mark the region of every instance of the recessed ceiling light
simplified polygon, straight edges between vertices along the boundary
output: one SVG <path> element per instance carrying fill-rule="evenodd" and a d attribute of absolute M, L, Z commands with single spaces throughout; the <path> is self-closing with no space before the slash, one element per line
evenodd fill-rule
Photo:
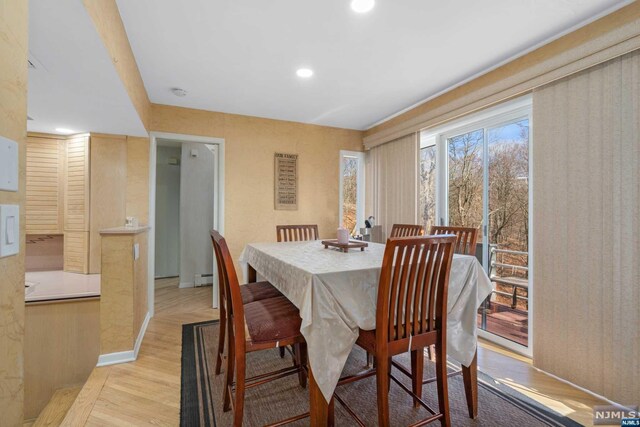
<path fill-rule="evenodd" d="M 187 91 L 183 89 L 179 88 L 172 88 L 171 90 L 173 94 L 179 97 L 184 97 L 187 95 Z"/>
<path fill-rule="evenodd" d="M 351 3 L 351 9 L 357 13 L 365 13 L 371 11 L 375 5 L 375 0 L 352 0 Z"/>
<path fill-rule="evenodd" d="M 303 78 L 307 78 L 311 77 L 314 74 L 312 70 L 307 68 L 301 68 L 296 71 L 297 76 Z"/>
<path fill-rule="evenodd" d="M 76 131 L 66 128 L 55 128 L 56 132 L 64 134 L 71 134 L 76 133 Z"/>

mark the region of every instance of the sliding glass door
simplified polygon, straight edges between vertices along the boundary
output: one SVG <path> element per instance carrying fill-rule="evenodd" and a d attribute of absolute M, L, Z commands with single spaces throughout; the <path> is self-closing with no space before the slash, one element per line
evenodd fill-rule
<path fill-rule="evenodd" d="M 528 346 L 529 319 L 528 312 L 528 286 L 529 196 L 529 118 L 522 118 L 486 129 L 487 167 L 485 193 L 486 202 L 485 215 L 486 233 L 483 247 L 488 273 L 495 286 L 495 292 L 479 311 L 480 327 L 489 332 L 524 346 Z"/>
<path fill-rule="evenodd" d="M 530 105 L 491 115 L 487 113 L 481 118 L 430 133 L 424 132 L 421 138 L 420 165 L 420 215 L 423 225 L 443 224 L 477 228 L 480 234 L 475 254 L 494 284 L 494 291 L 478 310 L 477 324 L 487 337 L 529 355 L 529 280 L 528 276 L 529 256 L 529 163 Z"/>
<path fill-rule="evenodd" d="M 484 163 L 483 159 L 484 143 L 484 133 L 482 128 L 454 136 L 446 139 L 448 159 L 448 225 L 465 227 L 478 228 L 483 224 L 483 185 Z"/>

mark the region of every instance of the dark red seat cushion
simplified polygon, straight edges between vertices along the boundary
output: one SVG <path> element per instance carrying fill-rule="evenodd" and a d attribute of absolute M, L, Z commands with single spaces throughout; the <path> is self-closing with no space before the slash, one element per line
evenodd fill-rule
<path fill-rule="evenodd" d="M 244 305 L 246 326 L 249 337 L 246 337 L 255 343 L 275 342 L 300 336 L 300 331 L 301 319 L 298 310 L 285 296 L 257 301 Z"/>
<path fill-rule="evenodd" d="M 275 287 L 268 282 L 257 282 L 244 285 L 240 286 L 240 288 L 243 304 L 247 304 L 256 301 L 258 301 L 270 298 L 279 297 L 283 296 Z"/>

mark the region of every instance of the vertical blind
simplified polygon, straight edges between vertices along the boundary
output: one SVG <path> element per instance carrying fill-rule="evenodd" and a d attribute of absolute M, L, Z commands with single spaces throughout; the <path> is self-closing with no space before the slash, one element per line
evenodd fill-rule
<path fill-rule="evenodd" d="M 640 401 L 640 215 L 640 51 L 635 51 L 536 90 L 533 97 L 535 144 L 533 148 L 533 201 L 534 365 L 544 370 L 620 403 L 634 405 Z"/>
<path fill-rule="evenodd" d="M 366 168 L 366 186 L 367 212 L 373 212 L 377 223 L 382 226 L 383 235 L 387 238 L 394 223 L 402 223 L 415 224 L 417 220 L 417 178 L 418 156 L 418 143 L 417 132 L 373 148 L 367 153 Z"/>

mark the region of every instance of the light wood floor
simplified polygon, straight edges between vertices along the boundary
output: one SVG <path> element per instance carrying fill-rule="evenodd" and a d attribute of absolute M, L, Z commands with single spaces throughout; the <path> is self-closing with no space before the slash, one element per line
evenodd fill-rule
<path fill-rule="evenodd" d="M 168 286 L 164 282 L 156 291 L 156 302 L 155 315 L 150 322 L 136 362 L 96 368 L 87 382 L 75 404 L 67 415 L 63 424 L 69 426 L 90 425 L 112 425 L 116 426 L 135 425 L 172 426 L 179 425 L 182 327 L 183 323 L 192 323 L 218 318 L 218 311 L 211 308 L 212 300 L 212 287 L 177 289 L 177 279 L 162 279 L 174 281 L 175 286 Z"/>
<path fill-rule="evenodd" d="M 156 308 L 155 317 L 151 319 L 136 362 L 95 369 L 67 416 L 63 425 L 75 426 L 82 425 L 155 425 L 170 426 L 179 424 L 181 335 L 182 324 L 209 320 L 218 317 L 217 310 L 210 309 L 212 298 L 211 287 L 183 289 L 178 289 L 176 279 L 163 279 L 156 290 Z M 479 369 L 534 399 L 585 425 L 591 425 L 592 406 L 603 403 L 590 395 L 552 378 L 534 369 L 529 360 L 492 344 L 483 342 L 478 353 Z M 169 285 L 174 280 L 174 286 Z"/>

